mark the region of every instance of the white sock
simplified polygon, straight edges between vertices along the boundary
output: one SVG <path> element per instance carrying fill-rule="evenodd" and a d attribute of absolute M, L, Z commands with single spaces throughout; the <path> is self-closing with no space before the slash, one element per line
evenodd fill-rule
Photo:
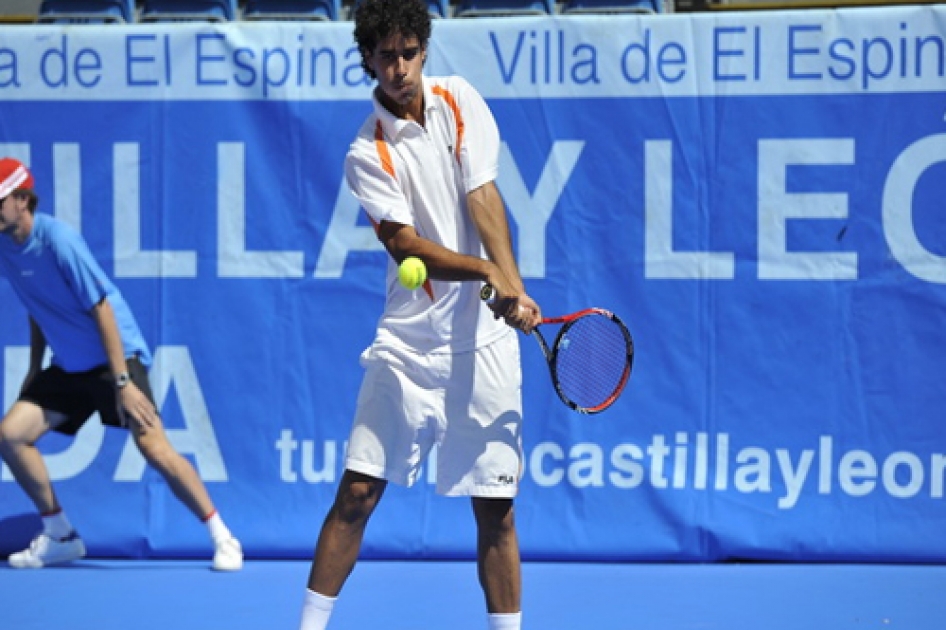
<path fill-rule="evenodd" d="M 60 540 L 68 536 L 74 531 L 74 529 L 62 509 L 53 514 L 42 515 L 43 527 L 43 531 L 51 537 Z"/>
<path fill-rule="evenodd" d="M 492 613 L 488 615 L 489 630 L 520 630 L 521 626 L 521 612 L 516 613 Z"/>
<path fill-rule="evenodd" d="M 338 597 L 328 597 L 307 589 L 303 606 L 300 630 L 324 630 L 327 625 L 336 601 Z"/>
<path fill-rule="evenodd" d="M 204 522 L 207 527 L 211 537 L 215 544 L 232 537 L 231 533 L 216 510 L 214 510 L 209 517 L 204 520 Z"/>

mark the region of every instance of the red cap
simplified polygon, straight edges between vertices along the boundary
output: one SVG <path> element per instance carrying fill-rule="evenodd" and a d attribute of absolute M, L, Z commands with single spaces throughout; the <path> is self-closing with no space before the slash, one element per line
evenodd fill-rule
<path fill-rule="evenodd" d="M 2 158 L 0 161 L 0 199 L 4 198 L 17 189 L 32 189 L 34 185 L 34 181 L 31 172 L 19 161 L 12 158 Z"/>

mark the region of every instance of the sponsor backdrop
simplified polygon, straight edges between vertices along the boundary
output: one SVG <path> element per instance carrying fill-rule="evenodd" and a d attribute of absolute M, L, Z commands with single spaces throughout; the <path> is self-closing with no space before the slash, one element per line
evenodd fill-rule
<path fill-rule="evenodd" d="M 499 186 L 511 214 L 514 245 L 530 291 L 551 315 L 598 304 L 622 315 L 637 340 L 636 368 L 625 396 L 604 414 L 585 418 L 568 412 L 554 397 L 537 346 L 524 337 L 525 460 L 518 515 L 525 558 L 628 561 L 946 561 L 946 417 L 946 119 L 946 8 L 908 7 L 794 12 L 437 20 L 427 73 L 462 73 L 481 90 L 496 114 L 504 139 Z M 24 26 L 0 29 L 0 152 L 26 160 L 37 175 L 41 207 L 78 227 L 128 298 L 156 355 L 151 378 L 172 442 L 192 460 L 251 557 L 308 558 L 337 481 L 361 372 L 357 357 L 370 341 L 383 298 L 385 255 L 343 182 L 342 157 L 371 105 L 348 22 L 329 24 L 143 25 L 71 28 Z M 125 432 L 103 429 L 96 420 L 73 441 L 52 435 L 41 443 L 62 501 L 96 556 L 189 557 L 209 554 L 206 534 L 142 460 Z M 415 489 L 392 488 L 368 531 L 364 556 L 378 558 L 469 558 L 475 551 L 469 502 L 435 497 L 428 473 Z M 13 404 L 26 366 L 28 336 L 26 316 L 7 283 L 0 283 L 0 363 L 2 408 Z M 24 546 L 39 523 L 5 467 L 0 472 L 0 554 Z"/>

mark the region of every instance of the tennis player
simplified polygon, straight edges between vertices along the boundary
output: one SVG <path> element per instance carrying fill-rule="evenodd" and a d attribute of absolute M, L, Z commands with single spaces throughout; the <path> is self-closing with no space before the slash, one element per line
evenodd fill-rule
<path fill-rule="evenodd" d="M 43 530 L 25 550 L 9 555 L 9 564 L 16 568 L 37 568 L 76 560 L 86 555 L 85 545 L 66 516 L 51 485 L 45 463 L 34 443 L 50 430 L 73 436 L 96 410 L 105 425 L 127 428 L 146 461 L 158 470 L 179 500 L 206 524 L 215 549 L 212 568 L 223 571 L 239 570 L 244 562 L 241 546 L 222 520 L 194 468 L 170 445 L 154 403 L 146 372 L 152 356 L 123 297 L 92 256 L 80 234 L 51 216 L 35 212 L 38 201 L 31 172 L 16 159 L 2 158 L 0 166 L 0 276 L 6 277 L 29 313 L 31 358 L 21 394 L 0 423 L 0 455 L 42 516 Z M 42 363 L 47 344 L 52 351 L 51 364 L 44 369 Z"/>
<path fill-rule="evenodd" d="M 477 563 L 491 630 L 520 629 L 520 561 L 513 506 L 521 471 L 521 373 L 517 329 L 527 333 L 541 321 L 540 307 L 526 293 L 512 251 L 505 207 L 496 187 L 500 141 L 496 123 L 483 98 L 461 77 L 425 77 L 422 72 L 428 54 L 431 20 L 424 0 L 366 0 L 356 4 L 354 35 L 366 73 L 378 82 L 373 92 L 373 109 L 351 146 L 344 165 L 349 186 L 374 223 L 389 254 L 386 303 L 372 345 L 361 355 L 365 372 L 349 442 L 345 471 L 318 538 L 302 613 L 302 630 L 322 630 L 327 624 L 336 599 L 355 564 L 368 520 L 390 482 L 411 486 L 432 447 L 437 445 L 437 492 L 446 496 L 470 496 L 477 529 Z M 398 284 L 395 262 L 414 255 L 425 262 L 430 278 L 423 288 L 412 292 Z M 499 298 L 490 311 L 477 295 L 484 281 L 496 287 Z"/>

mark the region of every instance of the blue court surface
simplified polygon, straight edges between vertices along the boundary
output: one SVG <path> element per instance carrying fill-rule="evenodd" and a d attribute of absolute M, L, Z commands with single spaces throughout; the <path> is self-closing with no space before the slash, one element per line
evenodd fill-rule
<path fill-rule="evenodd" d="M 946 566 L 895 565 L 689 564 L 625 564 L 527 563 L 523 566 L 525 630 L 830 630 L 865 629 L 940 630 L 946 626 Z M 214 574 L 203 561 L 171 561 L 85 560 L 66 567 L 38 570 L 0 569 L 0 628 L 12 630 L 259 630 L 296 629 L 309 564 L 302 561 L 248 561 L 242 573 Z M 486 630 L 486 621 L 473 562 L 388 562 L 359 562 L 337 605 L 330 630 Z"/>

